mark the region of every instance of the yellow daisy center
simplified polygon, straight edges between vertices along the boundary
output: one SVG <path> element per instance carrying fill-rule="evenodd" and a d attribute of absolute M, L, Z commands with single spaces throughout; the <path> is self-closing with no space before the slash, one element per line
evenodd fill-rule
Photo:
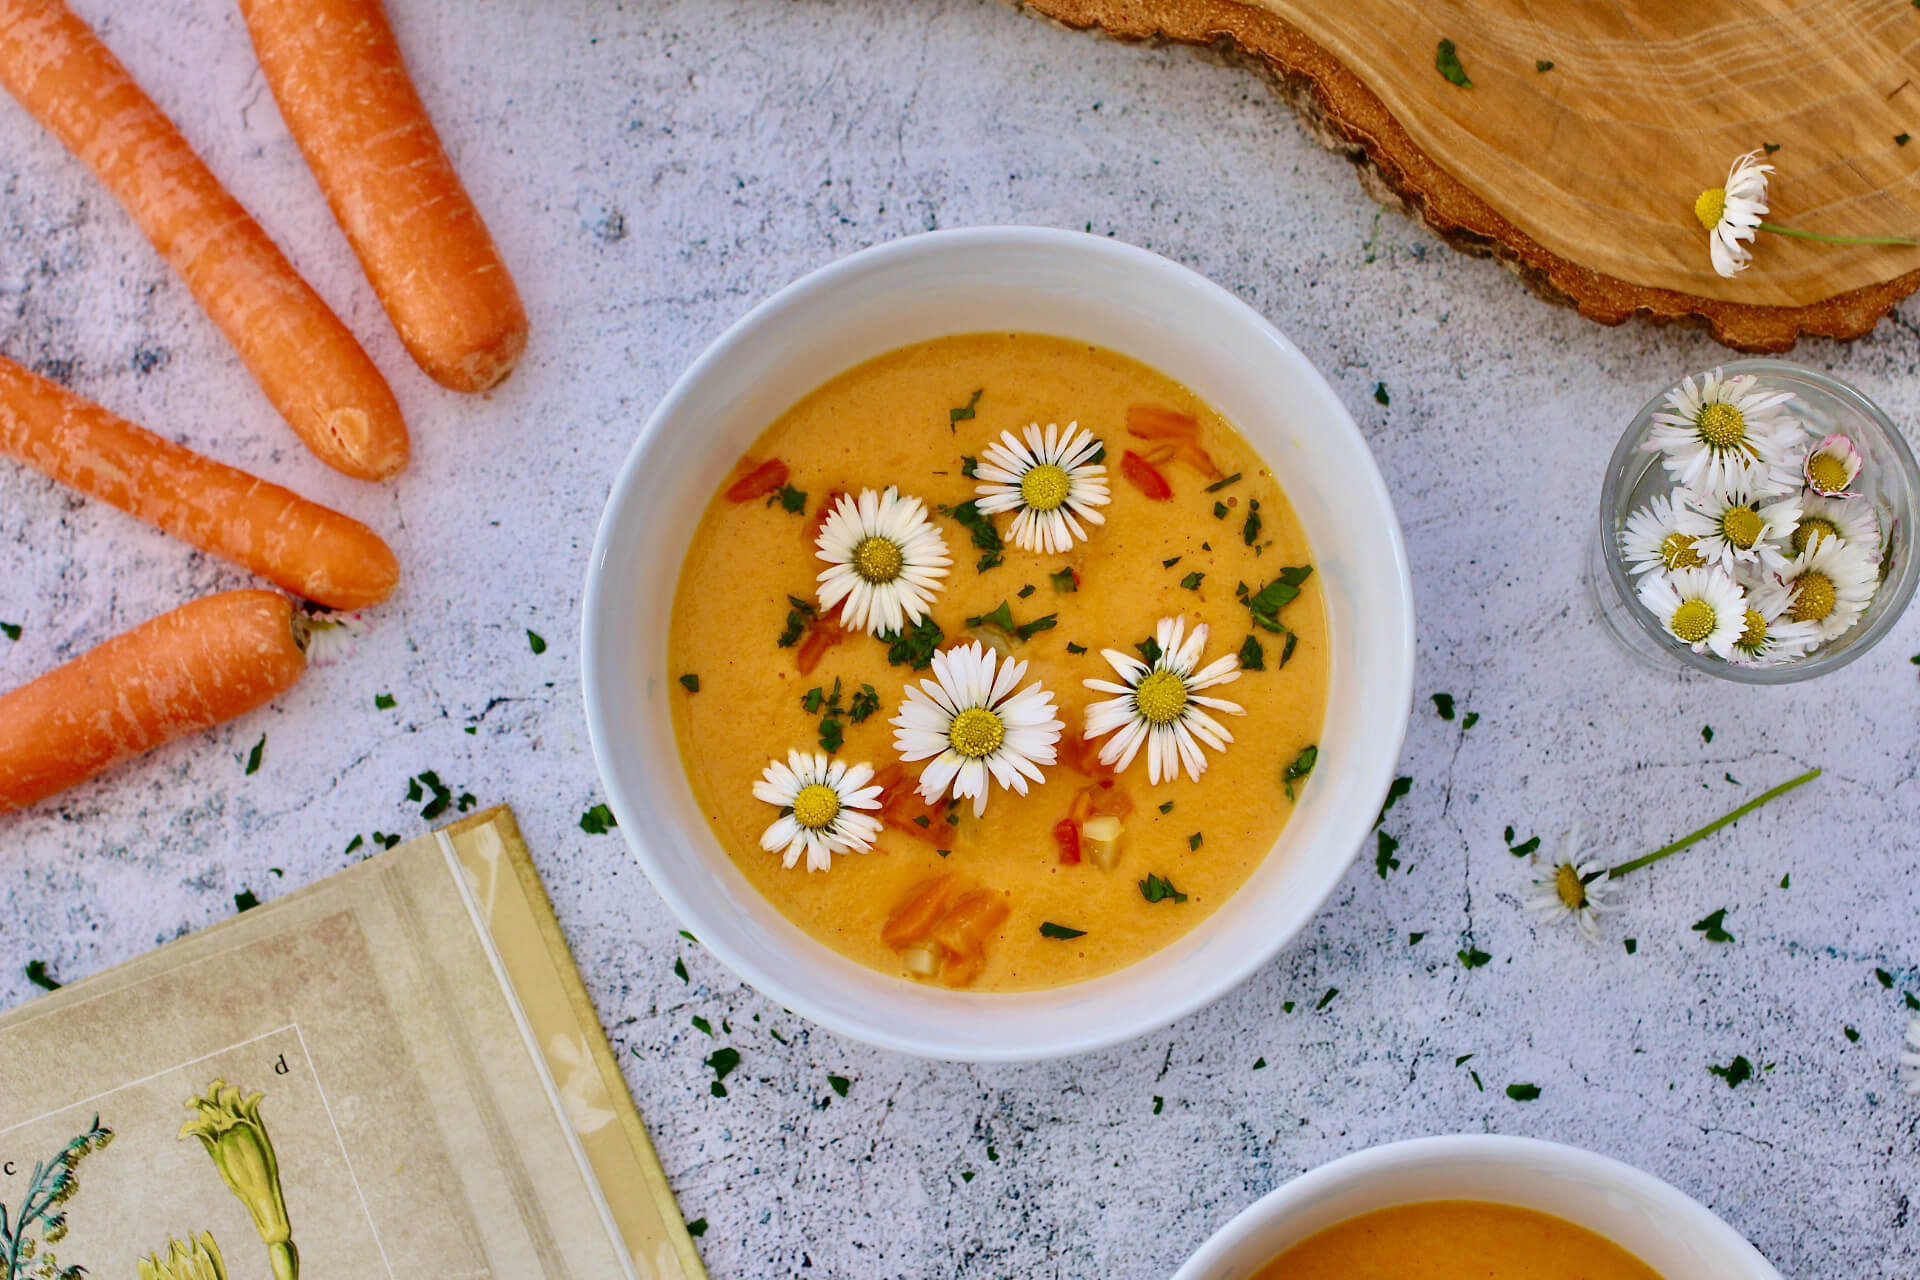
<path fill-rule="evenodd" d="M 792 816 L 800 826 L 810 831 L 818 831 L 829 825 L 837 815 L 841 807 L 840 797 L 834 788 L 823 783 L 814 783 L 803 787 L 795 796 L 792 806 Z"/>
<path fill-rule="evenodd" d="M 866 582 L 877 585 L 889 583 L 899 576 L 904 566 L 904 557 L 900 547 L 889 539 L 876 535 L 869 535 L 856 544 L 851 561 L 855 572 Z"/>
<path fill-rule="evenodd" d="M 1745 611 L 1744 627 L 1742 633 L 1735 643 L 1737 647 L 1749 652 L 1757 652 L 1766 641 L 1768 633 L 1767 623 L 1763 615 L 1757 611 L 1750 608 Z"/>
<path fill-rule="evenodd" d="M 1664 565 L 1669 569 L 1691 568 L 1705 566 L 1705 560 L 1695 548 L 1695 540 L 1693 536 L 1676 532 L 1668 534 L 1661 544 L 1659 554 Z"/>
<path fill-rule="evenodd" d="M 1158 669 L 1148 674 L 1137 686 L 1134 693 L 1135 708 L 1140 716 L 1155 727 L 1165 727 L 1179 719 L 1188 701 L 1188 691 L 1184 680 L 1172 670 Z"/>
<path fill-rule="evenodd" d="M 1832 453 L 1818 453 L 1808 461 L 1807 473 L 1813 487 L 1818 490 L 1835 493 L 1844 490 L 1850 479 L 1846 462 Z"/>
<path fill-rule="evenodd" d="M 1811 546 L 1828 537 L 1837 537 L 1839 533 L 1837 526 L 1831 521 L 1819 516 L 1809 516 L 1802 519 L 1791 536 L 1791 546 L 1796 555 L 1803 553 Z"/>
<path fill-rule="evenodd" d="M 1717 616 L 1712 606 L 1701 599 L 1690 599 L 1682 603 L 1675 611 L 1671 619 L 1670 628 L 1677 637 L 1690 644 L 1699 643 L 1711 635 L 1717 622 Z"/>
<path fill-rule="evenodd" d="M 1587 893 L 1577 869 L 1570 863 L 1562 863 L 1557 870 L 1555 878 L 1555 889 L 1560 902 L 1570 911 L 1579 911 L 1587 906 Z"/>
<path fill-rule="evenodd" d="M 1703 228 L 1711 231 L 1716 229 L 1725 213 L 1727 205 L 1727 196 L 1724 188 L 1713 188 L 1702 191 L 1697 198 L 1694 205 L 1694 213 Z"/>
<path fill-rule="evenodd" d="M 1726 540 L 1738 549 L 1751 549 L 1760 537 L 1765 524 L 1751 506 L 1741 505 L 1728 508 L 1721 517 L 1721 531 Z"/>
<path fill-rule="evenodd" d="M 1062 506 L 1067 498 L 1070 486 L 1069 476 L 1063 468 L 1051 463 L 1043 463 L 1028 470 L 1021 478 L 1020 489 L 1022 500 L 1027 507 L 1037 512 L 1050 512 Z"/>
<path fill-rule="evenodd" d="M 1826 575 L 1816 572 L 1808 572 L 1800 576 L 1795 582 L 1790 613 L 1796 621 L 1818 622 L 1829 616 L 1833 611 L 1837 602 L 1837 594 L 1833 582 Z"/>
<path fill-rule="evenodd" d="M 984 708 L 975 707 L 963 710 L 952 721 L 948 734 L 951 747 L 959 754 L 970 759 L 978 759 L 991 755 L 1001 747 L 1005 738 L 1005 724 L 998 715 Z"/>
<path fill-rule="evenodd" d="M 1725 402 L 1715 401 L 1704 406 L 1696 418 L 1696 429 L 1702 441 L 1714 450 L 1724 452 L 1741 445 L 1746 435 L 1744 413 L 1738 408 Z"/>

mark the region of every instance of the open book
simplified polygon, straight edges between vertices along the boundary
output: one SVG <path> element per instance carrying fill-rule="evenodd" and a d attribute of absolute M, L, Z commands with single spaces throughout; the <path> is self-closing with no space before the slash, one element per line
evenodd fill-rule
<path fill-rule="evenodd" d="M 700 1280 L 702 1268 L 508 810 L 482 813 L 0 1017 L 0 1280 L 87 1275 L 94 1280 L 213 1280 L 456 1277 Z"/>

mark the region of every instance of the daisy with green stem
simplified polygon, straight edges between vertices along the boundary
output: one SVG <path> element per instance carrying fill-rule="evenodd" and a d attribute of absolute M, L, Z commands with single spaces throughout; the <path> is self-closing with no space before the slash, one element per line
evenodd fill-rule
<path fill-rule="evenodd" d="M 1559 856 L 1546 861 L 1534 855 L 1530 862 L 1535 871 L 1532 887 L 1523 904 L 1536 915 L 1573 921 L 1585 937 L 1592 941 L 1599 941 L 1598 915 L 1609 909 L 1605 901 L 1607 868 L 1600 860 L 1580 860 L 1580 833 L 1577 827 L 1565 834 Z"/>
<path fill-rule="evenodd" d="M 1676 485 L 1712 488 L 1743 481 L 1755 489 L 1786 493 L 1799 487 L 1797 446 L 1804 438 L 1804 430 L 1785 410 L 1791 391 L 1759 391 L 1752 374 L 1726 376 L 1716 369 L 1696 379 L 1690 375 L 1666 395 L 1666 408 L 1655 413 L 1642 449 L 1662 454 L 1662 464 Z"/>
<path fill-rule="evenodd" d="M 1768 174 L 1775 170 L 1760 159 L 1762 153 L 1756 150 L 1734 159 L 1724 186 L 1703 190 L 1695 200 L 1693 213 L 1709 236 L 1710 259 L 1717 274 L 1730 279 L 1748 267 L 1752 256 L 1749 246 L 1758 231 L 1837 245 L 1884 245 L 1914 247 L 1920 242 L 1903 236 L 1861 237 L 1831 235 L 1792 228 L 1762 220 L 1768 212 Z"/>

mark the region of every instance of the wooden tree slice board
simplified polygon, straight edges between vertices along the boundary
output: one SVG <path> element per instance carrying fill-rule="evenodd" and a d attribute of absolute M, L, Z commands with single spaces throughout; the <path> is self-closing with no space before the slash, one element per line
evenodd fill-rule
<path fill-rule="evenodd" d="M 1720 342 L 1746 352 L 1786 351 L 1802 333 L 1852 339 L 1863 334 L 1920 284 L 1920 248 L 1831 246 L 1760 233 L 1752 267 L 1732 280 L 1716 275 L 1692 203 L 1703 189 L 1721 186 L 1736 155 L 1773 143 L 1769 220 L 1810 231 L 1847 235 L 1920 235 L 1920 7 L 1900 0 L 1324 0 L 1008 0 L 1056 23 L 1129 41 L 1176 42 L 1212 47 L 1263 72 L 1327 145 L 1352 156 L 1374 196 L 1420 218 L 1457 249 L 1501 259 L 1538 291 L 1609 325 L 1637 315 L 1705 324 Z M 1439 40 L 1452 39 L 1473 87 L 1453 85 L 1433 65 Z"/>

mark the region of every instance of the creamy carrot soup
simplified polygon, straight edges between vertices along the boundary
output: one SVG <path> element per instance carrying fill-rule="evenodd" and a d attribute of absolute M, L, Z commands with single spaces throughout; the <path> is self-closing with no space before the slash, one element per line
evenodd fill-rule
<path fill-rule="evenodd" d="M 1255 1273 L 1251 1280 L 1661 1280 L 1659 1275 L 1627 1251 L 1585 1228 L 1551 1215 L 1515 1206 L 1469 1201 L 1436 1201 L 1401 1205 L 1352 1218 L 1320 1232 L 1280 1254 Z"/>
<path fill-rule="evenodd" d="M 707 506 L 684 561 L 673 609 L 669 654 L 676 732 L 691 787 L 717 837 L 745 877 L 797 926 L 838 953 L 901 978 L 984 991 L 1023 991 L 1081 981 L 1128 965 L 1181 937 L 1228 899 L 1270 850 L 1310 777 L 1327 696 L 1326 614 L 1311 551 L 1281 482 L 1227 421 L 1174 380 L 1115 352 L 1042 335 L 991 333 L 946 338 L 899 349 L 845 372 L 800 401 L 767 429 Z"/>

